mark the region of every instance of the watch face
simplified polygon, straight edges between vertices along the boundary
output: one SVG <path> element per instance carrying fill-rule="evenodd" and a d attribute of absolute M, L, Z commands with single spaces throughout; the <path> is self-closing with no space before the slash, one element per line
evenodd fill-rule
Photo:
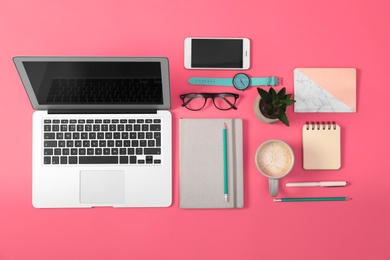
<path fill-rule="evenodd" d="M 241 90 L 243 90 L 249 87 L 250 83 L 250 79 L 247 75 L 243 73 L 238 73 L 240 74 L 236 74 L 233 79 L 233 85 L 236 89 Z"/>

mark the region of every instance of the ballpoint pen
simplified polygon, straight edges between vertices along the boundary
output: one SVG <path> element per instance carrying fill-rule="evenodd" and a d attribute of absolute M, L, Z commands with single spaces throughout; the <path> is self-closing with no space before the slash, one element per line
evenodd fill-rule
<path fill-rule="evenodd" d="M 347 182 L 345 181 L 322 181 L 318 182 L 302 182 L 290 183 L 286 183 L 286 186 L 289 187 L 343 187 L 347 185 Z"/>
<path fill-rule="evenodd" d="M 227 164 L 227 128 L 226 123 L 224 123 L 223 134 L 223 153 L 224 171 L 224 198 L 225 202 L 228 202 L 228 183 Z"/>

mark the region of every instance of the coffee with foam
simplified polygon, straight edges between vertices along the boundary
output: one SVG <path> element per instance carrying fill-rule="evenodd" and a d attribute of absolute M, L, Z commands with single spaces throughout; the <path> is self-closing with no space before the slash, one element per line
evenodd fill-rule
<path fill-rule="evenodd" d="M 256 158 L 256 162 L 259 169 L 266 175 L 272 178 L 277 178 L 282 176 L 289 172 L 292 166 L 293 162 L 293 157 L 292 152 L 288 146 L 285 143 L 277 141 L 271 141 L 264 144 L 258 151 Z"/>

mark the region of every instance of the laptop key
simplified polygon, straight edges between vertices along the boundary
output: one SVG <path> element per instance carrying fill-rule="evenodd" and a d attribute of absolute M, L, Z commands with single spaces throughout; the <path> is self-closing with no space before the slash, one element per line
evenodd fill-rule
<path fill-rule="evenodd" d="M 57 141 L 44 141 L 44 147 L 57 147 Z"/>
<path fill-rule="evenodd" d="M 152 164 L 153 162 L 153 156 L 146 156 L 145 160 L 146 158 L 146 164 Z"/>
<path fill-rule="evenodd" d="M 155 132 L 154 135 L 154 137 L 156 141 L 156 146 L 159 147 L 161 146 L 161 133 L 159 132 Z"/>
<path fill-rule="evenodd" d="M 128 164 L 128 156 L 120 156 L 120 163 L 123 164 Z"/>
<path fill-rule="evenodd" d="M 137 157 L 135 156 L 130 156 L 130 164 L 135 164 L 137 161 Z"/>
<path fill-rule="evenodd" d="M 79 164 L 118 164 L 118 156 L 80 156 L 79 159 Z"/>
<path fill-rule="evenodd" d="M 51 157 L 45 156 L 44 159 L 44 164 L 51 164 Z"/>
<path fill-rule="evenodd" d="M 144 148 L 144 154 L 147 155 L 157 155 L 161 154 L 161 148 Z"/>
<path fill-rule="evenodd" d="M 60 163 L 63 164 L 67 164 L 67 157 L 63 156 L 61 156 L 60 159 Z"/>
<path fill-rule="evenodd" d="M 44 149 L 44 155 L 53 155 L 53 149 Z"/>
<path fill-rule="evenodd" d="M 75 156 L 70 156 L 69 159 L 69 164 L 77 164 L 77 157 Z"/>
<path fill-rule="evenodd" d="M 150 125 L 150 131 L 161 131 L 161 125 L 159 124 L 154 124 Z"/>
<path fill-rule="evenodd" d="M 55 139 L 55 133 L 45 133 L 44 135 L 44 139 Z"/>
<path fill-rule="evenodd" d="M 52 159 L 52 164 L 59 164 L 59 157 L 57 156 L 53 156 Z"/>

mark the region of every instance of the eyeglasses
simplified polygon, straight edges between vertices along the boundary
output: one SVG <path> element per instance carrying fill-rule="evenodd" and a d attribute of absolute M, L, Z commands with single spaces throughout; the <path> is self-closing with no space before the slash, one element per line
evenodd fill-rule
<path fill-rule="evenodd" d="M 195 111 L 201 110 L 205 105 L 208 98 L 211 98 L 216 108 L 220 110 L 227 110 L 232 109 L 236 110 L 237 108 L 235 105 L 236 101 L 239 96 L 238 94 L 230 93 L 190 93 L 181 95 L 180 96 L 183 102 L 182 106 L 183 106 L 190 110 Z"/>

